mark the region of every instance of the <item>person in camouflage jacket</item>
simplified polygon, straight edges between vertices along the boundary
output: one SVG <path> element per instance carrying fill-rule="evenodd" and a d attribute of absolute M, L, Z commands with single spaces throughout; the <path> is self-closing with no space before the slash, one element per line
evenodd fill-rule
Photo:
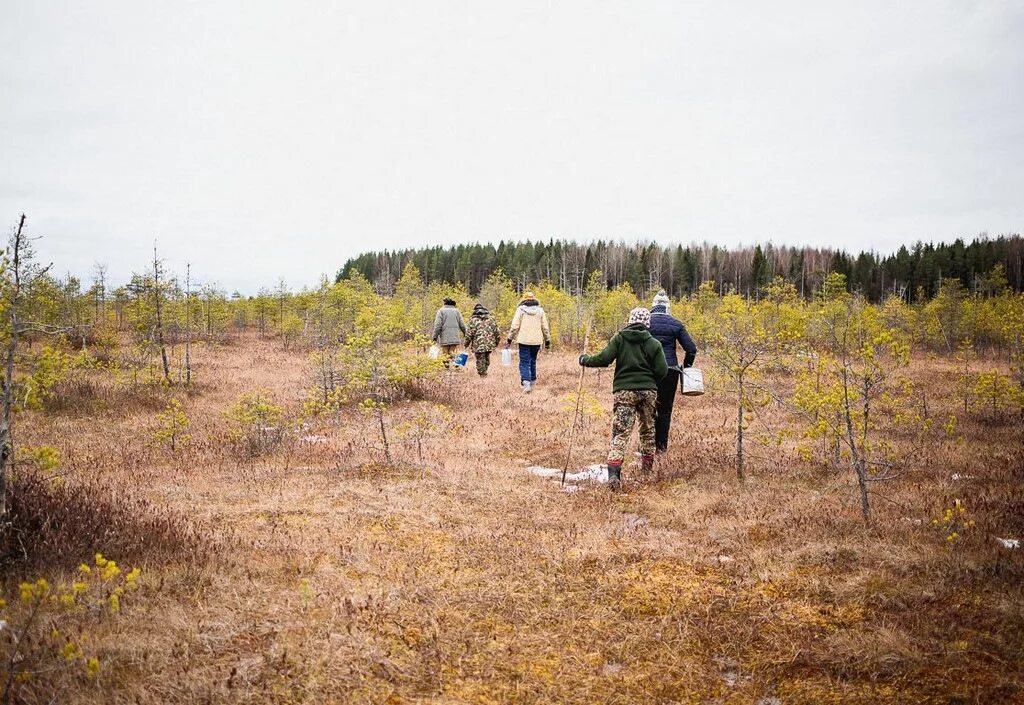
<path fill-rule="evenodd" d="M 500 333 L 497 323 L 488 310 L 483 305 L 478 303 L 475 307 L 467 326 L 466 345 L 475 355 L 478 374 L 482 377 L 486 376 L 489 366 L 491 353 L 498 345 L 500 341 Z"/>

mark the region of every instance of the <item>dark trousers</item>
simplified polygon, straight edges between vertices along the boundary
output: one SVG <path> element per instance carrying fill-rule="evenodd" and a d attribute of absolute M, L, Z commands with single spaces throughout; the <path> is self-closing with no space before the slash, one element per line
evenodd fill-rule
<path fill-rule="evenodd" d="M 536 381 L 536 361 L 540 349 L 540 345 L 529 345 L 519 344 L 519 368 L 522 381 Z"/>
<path fill-rule="evenodd" d="M 672 412 L 680 376 L 680 371 L 670 368 L 668 372 L 658 385 L 655 428 L 655 445 L 657 450 L 662 451 L 667 449 Z"/>

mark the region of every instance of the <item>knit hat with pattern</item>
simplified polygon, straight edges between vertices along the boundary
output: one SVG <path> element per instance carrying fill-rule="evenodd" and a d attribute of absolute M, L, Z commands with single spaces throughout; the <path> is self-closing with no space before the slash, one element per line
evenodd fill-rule
<path fill-rule="evenodd" d="M 638 307 L 631 310 L 629 315 L 628 324 L 629 325 L 640 323 L 649 328 L 650 326 L 650 311 L 647 309 L 642 307 Z"/>

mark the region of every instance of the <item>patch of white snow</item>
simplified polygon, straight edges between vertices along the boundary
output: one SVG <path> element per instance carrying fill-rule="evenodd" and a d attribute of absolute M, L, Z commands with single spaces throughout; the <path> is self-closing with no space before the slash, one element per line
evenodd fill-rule
<path fill-rule="evenodd" d="M 574 481 L 594 481 L 604 483 L 608 483 L 608 472 L 607 465 L 601 464 L 593 464 L 587 466 L 576 472 L 567 474 L 566 479 Z"/>
<path fill-rule="evenodd" d="M 549 478 L 561 475 L 561 471 L 554 468 L 550 468 L 535 465 L 527 467 L 527 471 L 537 476 Z"/>
<path fill-rule="evenodd" d="M 590 482 L 607 483 L 608 479 L 608 475 L 607 466 L 602 464 L 592 464 L 574 472 L 567 472 L 565 476 L 566 482 Z M 536 465 L 532 465 L 526 468 L 528 472 L 539 477 L 550 478 L 556 478 L 561 480 L 563 470 Z"/>

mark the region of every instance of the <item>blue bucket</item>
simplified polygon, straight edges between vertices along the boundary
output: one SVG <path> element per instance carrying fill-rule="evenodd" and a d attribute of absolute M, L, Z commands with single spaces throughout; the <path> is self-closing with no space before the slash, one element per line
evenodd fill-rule
<path fill-rule="evenodd" d="M 454 365 L 458 367 L 463 367 L 467 364 L 469 356 L 467 352 L 463 352 L 454 357 Z"/>

